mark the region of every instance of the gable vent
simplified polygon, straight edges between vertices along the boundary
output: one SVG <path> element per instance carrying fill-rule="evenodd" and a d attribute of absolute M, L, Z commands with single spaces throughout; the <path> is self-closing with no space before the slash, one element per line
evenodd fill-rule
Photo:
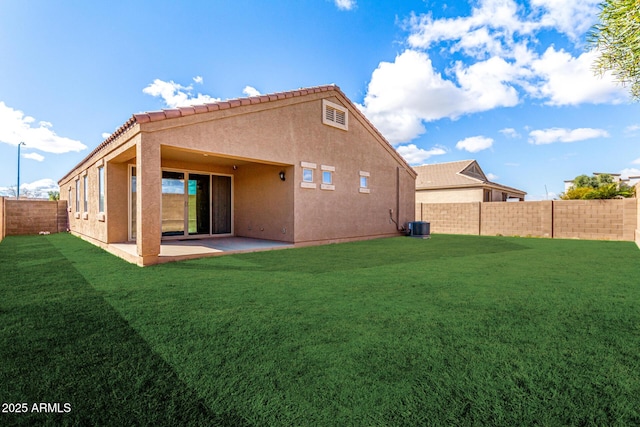
<path fill-rule="evenodd" d="M 331 102 L 324 99 L 322 103 L 323 109 L 323 123 L 330 126 L 336 127 L 343 130 L 348 130 L 348 110 L 342 106 Z"/>

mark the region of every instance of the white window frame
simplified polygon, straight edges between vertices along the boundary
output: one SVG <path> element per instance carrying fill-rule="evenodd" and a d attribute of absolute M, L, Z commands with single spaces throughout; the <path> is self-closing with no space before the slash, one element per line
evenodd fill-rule
<path fill-rule="evenodd" d="M 348 109 L 341 105 L 332 102 L 324 99 L 322 101 L 322 122 L 323 124 L 347 131 L 348 129 L 348 121 L 349 117 L 348 113 Z"/>
<path fill-rule="evenodd" d="M 325 165 L 321 165 L 322 177 L 321 190 L 335 190 L 335 188 L 333 176 L 335 171 L 335 167 Z M 329 180 L 324 179 L 328 175 Z"/>
<path fill-rule="evenodd" d="M 307 168 L 303 168 L 303 182 L 312 183 L 313 181 L 313 169 Z M 309 176 L 309 178 L 307 178 L 307 177 L 307 172 Z"/>
<path fill-rule="evenodd" d="M 78 176 L 75 181 L 75 212 L 78 213 L 80 212 L 80 179 Z"/>
<path fill-rule="evenodd" d="M 314 175 L 313 171 L 318 168 L 315 163 L 305 162 L 301 162 L 300 165 L 302 169 L 302 179 L 301 188 L 314 189 L 318 187 L 314 181 Z M 305 171 L 311 171 L 311 181 L 305 179 Z"/>
<path fill-rule="evenodd" d="M 88 197 L 88 192 L 89 187 L 87 171 L 86 171 L 81 175 L 82 181 L 82 193 L 83 197 L 82 208 L 82 219 L 86 220 L 89 218 L 88 209 L 89 202 Z"/>
<path fill-rule="evenodd" d="M 98 169 L 98 209 L 99 213 L 105 213 L 105 175 L 104 166 L 99 166 Z"/>
<path fill-rule="evenodd" d="M 88 212 L 88 177 L 85 173 L 82 178 L 83 192 L 83 211 L 84 213 Z"/>
<path fill-rule="evenodd" d="M 370 192 L 369 183 L 370 185 L 370 173 L 365 171 L 360 171 L 359 174 L 359 191 L 360 193 L 369 194 Z M 366 185 L 363 185 L 363 181 L 364 183 Z"/>

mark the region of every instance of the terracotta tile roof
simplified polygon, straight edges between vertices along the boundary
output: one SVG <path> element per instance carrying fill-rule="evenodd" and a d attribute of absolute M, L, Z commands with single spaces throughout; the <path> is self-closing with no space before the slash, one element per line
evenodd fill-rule
<path fill-rule="evenodd" d="M 233 99 L 212 103 L 202 104 L 195 106 L 189 106 L 166 109 L 160 111 L 148 112 L 134 114 L 132 118 L 138 123 L 144 123 L 156 121 L 212 111 L 262 103 L 283 99 L 303 96 L 314 93 L 333 91 L 341 92 L 338 86 L 332 85 L 324 85 L 315 87 L 271 94 L 261 95 L 250 97 Z"/>
<path fill-rule="evenodd" d="M 139 124 L 192 115 L 256 104 L 303 96 L 315 93 L 334 91 L 340 94 L 360 116 L 389 147 L 395 151 L 393 147 L 386 139 L 349 99 L 336 84 L 331 84 L 281 92 L 228 100 L 191 106 L 187 106 L 135 114 L 93 150 L 67 174 L 61 180 L 66 178 L 81 165 L 86 162 L 137 124 Z M 398 153 L 398 158 L 404 163 L 408 170 L 413 171 L 410 165 Z"/>
<path fill-rule="evenodd" d="M 474 160 L 458 161 L 418 166 L 414 166 L 414 170 L 419 174 L 416 180 L 416 188 L 434 188 L 473 185 L 477 185 L 483 181 L 459 173 L 475 162 Z"/>
<path fill-rule="evenodd" d="M 413 168 L 418 174 L 416 181 L 416 189 L 421 190 L 467 187 L 482 187 L 480 186 L 499 188 L 506 190 L 510 192 L 526 194 L 524 191 L 493 182 L 487 179 L 482 170 L 475 160 L 464 160 L 459 161 L 417 166 Z M 462 173 L 475 165 L 480 174 L 476 177 L 470 176 L 472 172 Z"/>

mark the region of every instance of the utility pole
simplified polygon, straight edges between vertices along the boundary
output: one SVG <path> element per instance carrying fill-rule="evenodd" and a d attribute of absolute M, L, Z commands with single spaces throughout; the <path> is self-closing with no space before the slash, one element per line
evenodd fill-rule
<path fill-rule="evenodd" d="M 17 184 L 16 195 L 16 199 L 19 200 L 20 194 L 20 158 L 21 146 L 23 145 L 27 145 L 23 142 L 18 143 L 18 155 L 17 176 Z"/>

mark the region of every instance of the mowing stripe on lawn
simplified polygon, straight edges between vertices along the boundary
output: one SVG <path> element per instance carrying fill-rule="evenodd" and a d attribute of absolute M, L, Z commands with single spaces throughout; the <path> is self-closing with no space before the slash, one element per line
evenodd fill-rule
<path fill-rule="evenodd" d="M 128 324 L 76 270 L 45 237 L 7 237 L 0 246 L 1 271 L 0 279 L 0 400 L 4 403 L 28 403 L 29 413 L 0 413 L 0 425 L 187 425 L 242 425 L 244 420 L 232 414 L 215 415 L 198 397 Z M 42 403 L 59 403 L 49 408 L 56 414 L 32 411 Z"/>
<path fill-rule="evenodd" d="M 429 240 L 398 238 L 211 258 L 137 268 L 69 235 L 52 235 L 45 238 L 150 347 L 214 414 L 230 414 L 252 425 L 394 426 L 417 425 L 640 425 L 640 353 L 640 253 L 632 243 L 435 235 Z"/>

